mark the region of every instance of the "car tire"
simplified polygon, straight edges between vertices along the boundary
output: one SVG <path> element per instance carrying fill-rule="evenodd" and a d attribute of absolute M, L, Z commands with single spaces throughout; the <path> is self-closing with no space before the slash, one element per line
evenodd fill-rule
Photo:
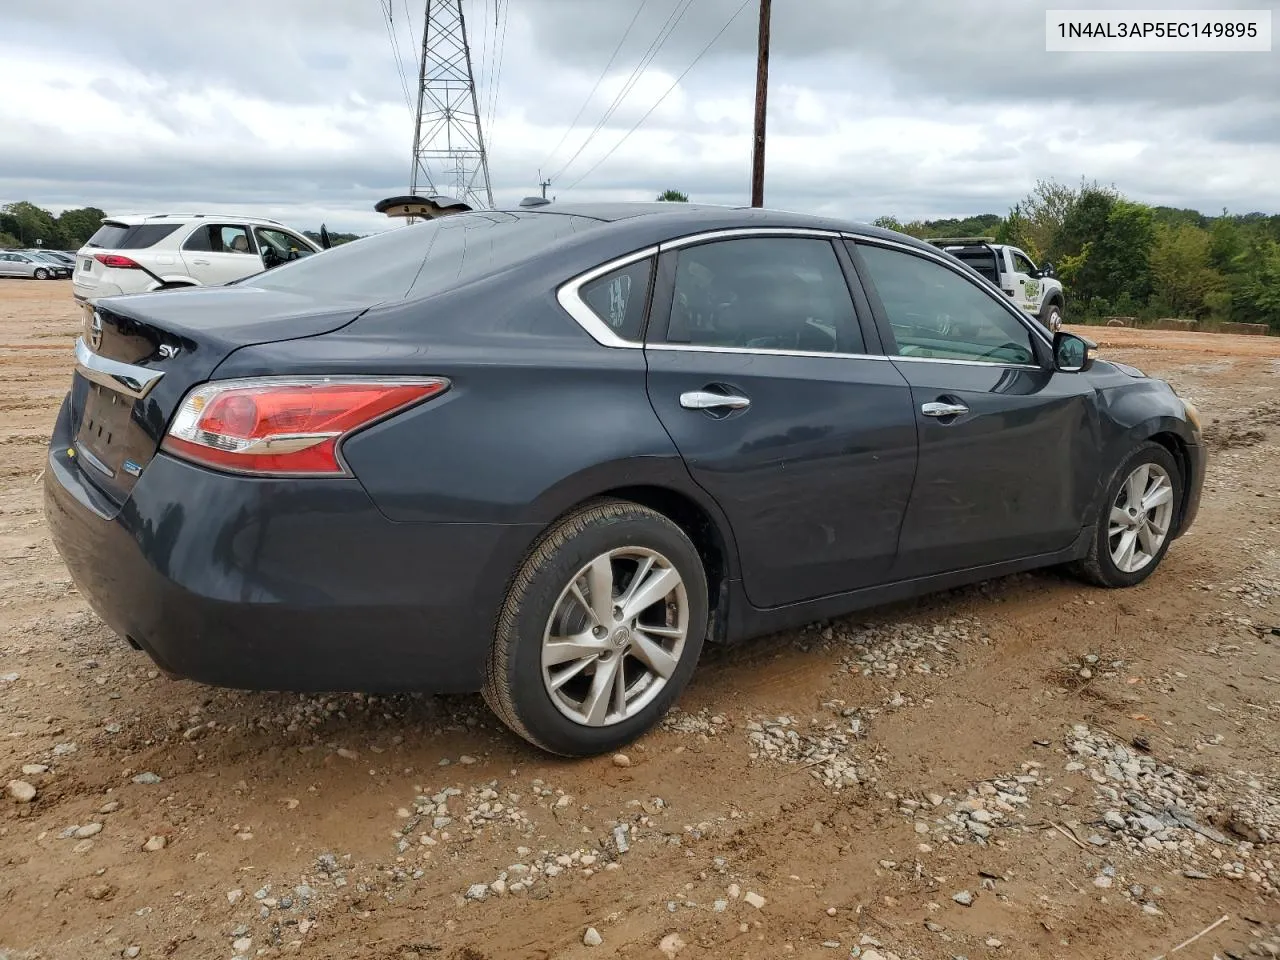
<path fill-rule="evenodd" d="M 49 278 L 49 272 L 43 268 L 37 268 L 33 275 L 36 280 L 45 280 Z"/>
<path fill-rule="evenodd" d="M 1060 306 L 1056 302 L 1052 302 L 1043 313 L 1043 322 L 1045 326 L 1051 333 L 1055 333 L 1062 329 L 1062 311 Z"/>
<path fill-rule="evenodd" d="M 685 532 L 663 514 L 628 501 L 596 500 L 559 520 L 535 545 L 512 580 L 495 627 L 483 691 L 486 702 L 511 730 L 544 750 L 566 756 L 588 756 L 611 751 L 635 739 L 658 722 L 687 683 L 696 666 L 708 625 L 708 591 L 702 558 Z M 649 607 L 622 609 L 622 604 L 642 603 L 649 595 L 658 597 Z M 629 600 L 632 588 L 646 587 L 644 593 Z M 643 631 L 663 629 L 661 636 Z"/>
<path fill-rule="evenodd" d="M 1075 575 L 1091 584 L 1113 588 L 1134 586 L 1149 577 L 1160 564 L 1172 540 L 1183 492 L 1183 478 L 1177 460 L 1164 446 L 1147 440 L 1127 456 L 1114 473 L 1107 486 L 1088 554 L 1070 568 Z M 1143 489 L 1142 501 L 1137 505 L 1132 502 L 1137 488 Z M 1141 508 L 1148 500 L 1160 502 L 1147 511 Z M 1126 541 L 1134 551 L 1133 557 L 1126 557 L 1124 550 Z M 1153 539 L 1161 528 L 1163 532 L 1156 544 Z M 1162 488 L 1157 481 L 1162 477 L 1165 482 Z"/>

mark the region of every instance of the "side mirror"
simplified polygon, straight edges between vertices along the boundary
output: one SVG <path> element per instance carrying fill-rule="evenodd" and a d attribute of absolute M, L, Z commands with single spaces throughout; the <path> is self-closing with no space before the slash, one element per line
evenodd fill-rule
<path fill-rule="evenodd" d="M 1097 345 L 1086 339 L 1070 333 L 1060 331 L 1054 334 L 1053 347 L 1054 366 L 1057 371 L 1067 373 L 1075 373 L 1087 371 L 1093 363 L 1092 349 Z"/>
<path fill-rule="evenodd" d="M 1055 277 L 1055 270 L 1051 262 L 1045 262 L 1040 267 L 1038 272 L 1041 277 L 1051 278 Z"/>

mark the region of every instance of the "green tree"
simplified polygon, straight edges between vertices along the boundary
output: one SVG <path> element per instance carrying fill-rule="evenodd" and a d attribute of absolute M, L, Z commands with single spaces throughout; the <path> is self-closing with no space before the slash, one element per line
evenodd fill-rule
<path fill-rule="evenodd" d="M 1020 204 L 1015 204 L 1008 216 L 999 223 L 995 231 L 995 237 L 998 242 L 1014 246 L 1029 254 L 1037 262 L 1043 258 L 1045 248 L 1040 245 L 1033 225 L 1023 213 Z"/>
<path fill-rule="evenodd" d="M 63 240 L 68 249 L 80 249 L 98 229 L 106 215 L 104 211 L 94 206 L 67 210 L 59 215 L 56 222 L 63 236 Z"/>
<path fill-rule="evenodd" d="M 1155 238 L 1151 207 L 1119 198 L 1113 205 L 1107 219 L 1106 227 L 1095 244 L 1091 259 L 1099 271 L 1099 280 L 1107 296 L 1118 301 L 1126 299 L 1136 304 L 1145 304 L 1151 292 L 1150 257 Z"/>
<path fill-rule="evenodd" d="M 50 212 L 27 201 L 19 201 L 0 207 L 0 231 L 17 237 L 21 246 L 30 247 L 40 245 L 54 249 L 61 249 L 63 238 L 55 219 Z"/>
<path fill-rule="evenodd" d="M 1224 279 L 1211 262 L 1211 234 L 1185 221 L 1177 225 L 1162 224 L 1156 227 L 1150 262 L 1153 302 L 1177 317 L 1199 318 L 1211 311 L 1220 314 L 1224 305 L 1222 301 L 1211 296 L 1224 288 Z"/>
<path fill-rule="evenodd" d="M 1054 180 L 1038 180 L 1035 187 L 1015 208 L 1022 220 L 1019 242 L 1010 240 L 1037 259 L 1061 253 L 1055 247 L 1064 225 L 1080 196 L 1080 191 Z"/>
<path fill-rule="evenodd" d="M 1246 322 L 1258 322 L 1268 324 L 1274 332 L 1280 333 L 1280 242 L 1264 238 L 1248 255 L 1250 268 L 1239 285 L 1239 293 L 1244 295 L 1237 301 Z"/>
<path fill-rule="evenodd" d="M 1234 262 L 1245 252 L 1246 246 L 1244 234 L 1239 225 L 1230 217 L 1225 209 L 1222 216 L 1214 220 L 1210 230 L 1210 240 L 1209 253 L 1211 264 L 1219 270 L 1229 271 L 1234 269 Z"/>
<path fill-rule="evenodd" d="M 672 189 L 667 189 L 660 194 L 656 199 L 660 202 L 688 202 L 688 195 L 678 190 Z"/>
<path fill-rule="evenodd" d="M 1065 214 L 1049 251 L 1051 257 L 1061 259 L 1066 255 L 1078 255 L 1087 243 L 1096 239 L 1105 230 L 1107 219 L 1119 195 L 1113 190 L 1095 185 L 1085 186 Z"/>

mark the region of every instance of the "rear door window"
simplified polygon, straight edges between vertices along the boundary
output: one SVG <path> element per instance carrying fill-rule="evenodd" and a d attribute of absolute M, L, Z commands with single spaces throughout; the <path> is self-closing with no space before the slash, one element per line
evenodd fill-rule
<path fill-rule="evenodd" d="M 667 340 L 672 343 L 729 348 L 801 352 L 862 354 L 865 347 L 848 286 L 830 240 L 798 237 L 760 237 L 717 241 L 680 249 Z"/>
<path fill-rule="evenodd" d="M 200 252 L 254 254 L 255 250 L 246 227 L 239 225 L 217 224 L 206 224 L 198 228 L 191 234 L 183 245 L 183 250 L 189 252 Z"/>

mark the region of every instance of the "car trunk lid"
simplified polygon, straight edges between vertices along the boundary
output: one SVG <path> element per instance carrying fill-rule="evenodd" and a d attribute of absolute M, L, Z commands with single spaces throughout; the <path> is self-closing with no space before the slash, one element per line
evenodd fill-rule
<path fill-rule="evenodd" d="M 221 362 L 241 347 L 315 336 L 338 329 L 356 318 L 368 305 L 319 303 L 304 295 L 263 290 L 250 287 L 202 288 L 104 300 L 84 307 L 84 329 L 76 349 L 76 368 L 71 395 L 72 453 L 84 475 L 117 504 L 123 503 L 161 444 L 170 419 L 191 387 L 210 378 Z"/>

